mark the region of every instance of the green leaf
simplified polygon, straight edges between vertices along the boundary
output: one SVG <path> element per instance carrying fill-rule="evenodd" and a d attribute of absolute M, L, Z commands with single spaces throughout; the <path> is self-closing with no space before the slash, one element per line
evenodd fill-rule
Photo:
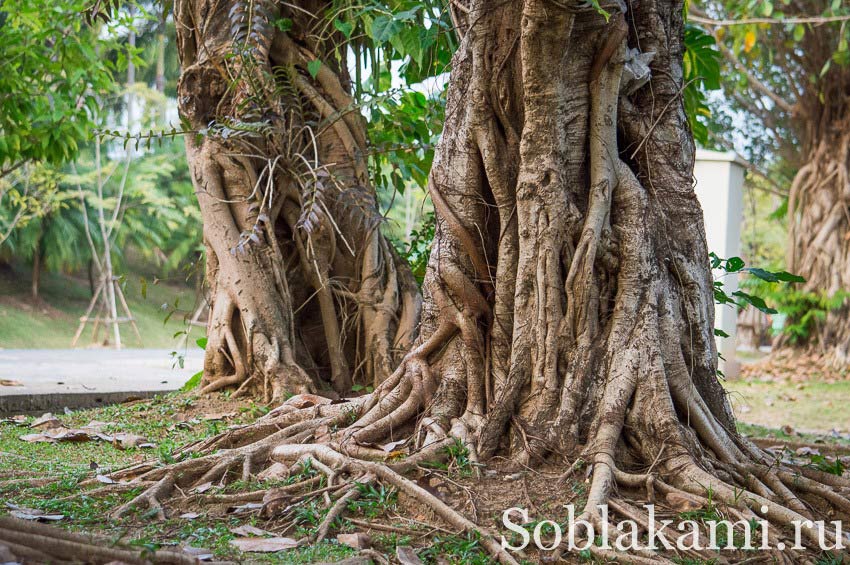
<path fill-rule="evenodd" d="M 393 36 L 400 32 L 401 24 L 392 17 L 382 15 L 377 17 L 372 21 L 371 32 L 371 36 L 376 43 L 385 43 Z"/>
<path fill-rule="evenodd" d="M 774 273 L 777 277 L 779 281 L 785 282 L 798 283 L 804 283 L 807 281 L 804 277 L 790 273 L 786 271 L 780 271 Z"/>
<path fill-rule="evenodd" d="M 198 387 L 200 383 L 203 376 L 203 370 L 201 370 L 190 377 L 190 379 L 180 388 L 181 392 L 188 392 Z"/>
<path fill-rule="evenodd" d="M 757 296 L 751 295 L 742 291 L 736 291 L 732 293 L 732 295 L 741 299 L 745 303 L 747 303 L 753 306 L 759 310 L 767 314 L 776 314 L 778 310 L 768 307 L 763 299 Z"/>
<path fill-rule="evenodd" d="M 727 258 L 725 270 L 731 273 L 740 271 L 745 265 L 745 262 L 739 257 L 732 257 L 728 259 Z"/>
<path fill-rule="evenodd" d="M 343 34 L 346 38 L 350 38 L 353 32 L 354 27 L 351 23 L 335 19 L 334 22 L 334 27 Z"/>
<path fill-rule="evenodd" d="M 279 30 L 283 32 L 286 32 L 292 29 L 293 25 L 293 21 L 289 18 L 280 18 L 273 21 L 273 25 Z"/>
<path fill-rule="evenodd" d="M 780 280 L 777 275 L 769 271 L 759 268 L 746 268 L 745 271 L 762 280 L 769 282 L 776 282 Z"/>
<path fill-rule="evenodd" d="M 317 60 L 313 60 L 307 63 L 307 69 L 310 75 L 314 78 L 317 76 L 322 65 L 321 61 Z"/>
<path fill-rule="evenodd" d="M 715 337 L 727 338 L 730 337 L 729 334 L 722 330 L 718 328 L 714 328 L 714 333 Z"/>
<path fill-rule="evenodd" d="M 196 344 L 202 349 L 206 349 L 207 344 L 208 342 L 208 338 L 206 337 L 202 337 L 196 340 Z"/>

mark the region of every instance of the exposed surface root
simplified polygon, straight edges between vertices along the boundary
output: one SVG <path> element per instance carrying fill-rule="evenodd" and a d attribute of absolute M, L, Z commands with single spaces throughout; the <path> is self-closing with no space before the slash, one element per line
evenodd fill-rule
<path fill-rule="evenodd" d="M 158 550 L 151 555 L 150 550 L 122 548 L 113 541 L 101 539 L 93 536 L 74 533 L 55 527 L 8 517 L 0 517 L 0 544 L 8 547 L 14 556 L 32 562 L 45 563 L 80 562 L 102 564 L 113 562 L 143 565 L 157 564 L 196 565 L 197 559 L 189 554 L 170 550 Z"/>
<path fill-rule="evenodd" d="M 254 424 L 222 433 L 184 452 L 185 459 L 165 467 L 137 465 L 111 475 L 131 482 L 115 486 L 145 485 L 145 491 L 113 512 L 115 518 L 128 517 L 137 509 L 159 519 L 169 516 L 171 506 L 223 505 L 234 507 L 250 504 L 267 519 L 291 520 L 296 509 L 316 500 L 326 511 L 304 543 L 314 543 L 328 537 L 369 484 L 388 486 L 431 511 L 449 530 L 478 534 L 482 546 L 501 563 L 514 563 L 518 556 L 503 550 L 497 538 L 501 523 L 478 524 L 436 495 L 421 478 L 433 473 L 419 465 L 446 459 L 451 450 L 463 449 L 467 457 L 476 438 L 461 419 L 449 431 L 437 429 L 444 437 L 419 449 L 409 440 L 406 447 L 392 445 L 384 449 L 352 442 L 351 431 L 361 429 L 353 420 L 377 404 L 368 396 L 351 402 L 303 407 L 307 397 L 295 397 Z M 583 451 L 570 470 L 571 475 L 588 472 L 587 500 L 576 514 L 592 523 L 597 533 L 604 523 L 614 532 L 614 516 L 635 521 L 644 533 L 650 529 L 650 518 L 642 504 L 651 503 L 674 509 L 671 518 L 684 511 L 676 501 L 691 500 L 689 510 L 704 527 L 712 520 L 769 522 L 771 548 L 783 541 L 789 548 L 794 542 L 793 525 L 794 520 L 819 520 L 831 508 L 842 516 L 850 516 L 850 479 L 791 465 L 751 445 L 742 444 L 736 461 L 725 462 L 705 453 L 701 459 L 667 446 L 650 460 L 642 472 L 623 471 L 624 463 L 602 452 Z M 665 563 L 671 558 L 712 559 L 712 551 L 689 548 L 664 552 L 641 550 L 630 552 L 628 560 L 637 563 Z M 237 493 L 205 493 L 207 488 L 258 478 L 296 478 L 294 483 Z M 802 544 L 813 554 L 818 552 L 819 534 L 816 528 L 802 528 Z M 522 503 L 521 498 L 508 492 L 499 511 Z M 547 465 L 557 471 L 544 484 L 556 484 L 567 475 L 562 467 Z M 561 488 L 541 501 L 543 505 L 564 502 Z M 590 550 L 604 560 L 613 558 L 617 553 L 596 547 Z M 467 480 L 472 481 L 482 467 L 468 463 Z M 547 518 L 538 495 L 530 508 Z M 667 531 L 673 546 L 684 534 Z M 527 493 L 536 470 L 522 480 Z M 824 540 L 835 544 L 835 535 L 826 530 Z M 597 507 L 608 503 L 607 519 Z M 652 525 L 656 531 L 661 527 L 657 515 Z M 108 492 L 108 484 L 90 492 Z M 255 441 L 241 445 L 248 436 Z M 404 476 L 413 472 L 419 479 Z"/>

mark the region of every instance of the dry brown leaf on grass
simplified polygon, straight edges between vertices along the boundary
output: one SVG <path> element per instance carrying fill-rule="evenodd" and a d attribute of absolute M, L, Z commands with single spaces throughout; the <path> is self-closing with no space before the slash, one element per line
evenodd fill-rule
<path fill-rule="evenodd" d="M 247 524 L 245 524 L 234 528 L 230 528 L 230 532 L 243 537 L 256 537 L 269 536 L 274 535 L 270 532 L 257 527 Z"/>
<path fill-rule="evenodd" d="M 10 515 L 17 518 L 30 521 L 36 521 L 49 522 L 62 520 L 65 516 L 63 514 L 51 513 L 46 513 L 40 510 L 20 506 L 7 502 L 6 505 L 10 510 Z"/>
<path fill-rule="evenodd" d="M 205 421 L 217 421 L 226 420 L 235 417 L 237 413 L 234 411 L 229 412 L 221 413 L 215 413 L 205 414 L 200 418 Z"/>
<path fill-rule="evenodd" d="M 46 442 L 46 443 L 67 442 L 84 442 L 92 439 L 87 432 L 80 430 L 53 428 L 42 433 L 34 434 L 26 434 L 19 437 L 23 441 L 31 443 Z"/>
<path fill-rule="evenodd" d="M 31 424 L 30 428 L 40 429 L 41 433 L 25 434 L 18 438 L 23 441 L 33 443 L 44 442 L 49 443 L 68 442 L 103 441 L 113 444 L 116 448 L 124 450 L 132 448 L 152 448 L 156 445 L 143 437 L 133 434 L 121 432 L 113 434 L 103 433 L 104 428 L 115 423 L 94 421 L 81 428 L 70 429 L 64 426 L 61 421 L 50 413 L 45 413 Z"/>
<path fill-rule="evenodd" d="M 63 427 L 61 421 L 51 413 L 49 412 L 44 414 L 35 420 L 33 422 L 30 426 L 30 428 L 38 428 L 49 429 L 54 428 Z"/>
<path fill-rule="evenodd" d="M 341 534 L 337 534 L 337 541 L 341 544 L 360 550 L 365 549 L 369 549 L 371 546 L 371 539 L 368 534 L 360 532 L 355 533 Z"/>
<path fill-rule="evenodd" d="M 298 542 L 292 538 L 280 537 L 272 538 L 239 538 L 231 540 L 229 544 L 237 549 L 244 552 L 265 552 L 267 553 L 280 551 L 298 547 Z"/>
<path fill-rule="evenodd" d="M 237 514 L 252 512 L 263 508 L 264 504 L 260 503 L 255 503 L 251 502 L 246 504 L 230 507 L 227 510 L 228 513 Z"/>
<path fill-rule="evenodd" d="M 423 561 L 418 556 L 415 552 L 412 547 L 406 546 L 397 546 L 396 551 L 396 556 L 399 562 L 403 565 L 424 565 Z"/>
<path fill-rule="evenodd" d="M 16 415 L 14 416 L 0 419 L 0 424 L 13 424 L 18 426 L 22 426 L 26 425 L 27 416 L 22 415 Z"/>

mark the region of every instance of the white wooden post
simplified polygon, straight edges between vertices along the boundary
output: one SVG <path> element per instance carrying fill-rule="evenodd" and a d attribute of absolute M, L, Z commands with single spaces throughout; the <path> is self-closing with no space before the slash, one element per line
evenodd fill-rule
<path fill-rule="evenodd" d="M 694 173 L 696 181 L 696 194 L 703 208 L 708 249 L 722 258 L 740 256 L 740 240 L 743 204 L 743 188 L 745 165 L 733 152 L 717 152 L 697 149 Z M 720 360 L 720 369 L 728 378 L 736 378 L 740 368 L 735 356 L 736 342 L 737 308 L 717 304 L 715 312 L 715 327 L 721 329 L 731 337 L 717 339 L 718 350 L 725 360 Z M 716 280 L 721 280 L 724 284 L 724 289 L 728 295 L 738 289 L 738 274 L 726 274 L 721 270 L 715 270 L 714 275 Z"/>

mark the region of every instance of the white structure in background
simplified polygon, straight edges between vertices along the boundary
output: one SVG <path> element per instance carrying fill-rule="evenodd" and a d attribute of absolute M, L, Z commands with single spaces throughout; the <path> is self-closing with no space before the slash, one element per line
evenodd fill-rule
<path fill-rule="evenodd" d="M 722 258 L 740 256 L 740 242 L 743 202 L 743 188 L 745 164 L 734 152 L 717 152 L 697 149 L 694 173 L 696 181 L 695 191 L 703 209 L 704 215 L 708 249 Z M 720 368 L 727 377 L 733 378 L 739 373 L 739 364 L 735 358 L 736 340 L 737 309 L 726 305 L 716 305 L 715 326 L 728 334 L 728 338 L 717 338 L 718 349 L 725 360 L 720 362 Z M 723 280 L 725 290 L 728 295 L 738 289 L 738 274 L 727 274 L 721 270 L 715 270 L 715 280 Z"/>

